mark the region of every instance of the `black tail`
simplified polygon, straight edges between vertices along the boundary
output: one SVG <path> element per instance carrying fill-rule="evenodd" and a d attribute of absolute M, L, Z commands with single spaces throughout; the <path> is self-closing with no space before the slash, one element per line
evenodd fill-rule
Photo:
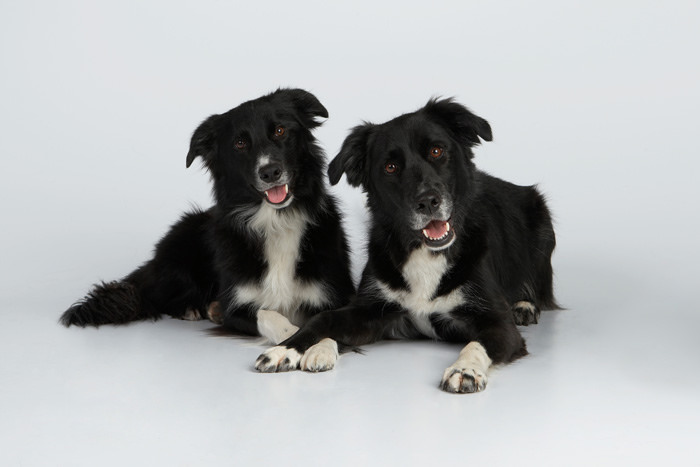
<path fill-rule="evenodd" d="M 535 302 L 541 310 L 559 310 L 563 309 L 554 297 L 553 288 L 553 270 L 551 264 L 551 257 L 556 245 L 556 238 L 553 226 L 551 214 L 546 206 L 546 202 L 543 196 L 539 195 L 537 199 L 538 208 L 540 217 L 539 222 L 540 226 L 538 232 L 539 245 L 537 250 L 539 254 L 536 267 L 534 284 Z"/>
<path fill-rule="evenodd" d="M 124 324 L 132 321 L 150 319 L 155 320 L 161 317 L 159 313 L 147 311 L 142 305 L 139 290 L 132 284 L 124 280 L 106 283 L 96 284 L 86 297 L 77 302 L 64 312 L 60 319 L 60 323 L 66 326 L 75 325 L 83 327 L 88 326 L 97 326 L 105 324 Z"/>

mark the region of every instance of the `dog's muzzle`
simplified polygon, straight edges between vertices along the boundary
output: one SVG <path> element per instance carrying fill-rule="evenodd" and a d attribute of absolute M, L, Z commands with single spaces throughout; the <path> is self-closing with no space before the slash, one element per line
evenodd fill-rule
<path fill-rule="evenodd" d="M 258 188 L 260 192 L 264 194 L 265 201 L 277 209 L 281 209 L 290 205 L 293 197 L 289 187 L 289 176 L 281 164 L 273 162 L 263 166 L 258 169 Z"/>
<path fill-rule="evenodd" d="M 418 231 L 422 234 L 424 244 L 430 249 L 434 251 L 442 250 L 452 245 L 456 238 L 456 234 L 451 222 L 451 203 L 449 199 L 445 199 L 437 190 L 431 189 L 423 192 L 416 196 L 414 203 L 414 220 L 413 224 Z"/>

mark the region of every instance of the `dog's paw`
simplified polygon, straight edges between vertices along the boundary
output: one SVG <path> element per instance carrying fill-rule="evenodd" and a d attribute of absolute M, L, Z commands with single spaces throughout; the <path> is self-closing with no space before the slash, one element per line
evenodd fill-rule
<path fill-rule="evenodd" d="M 540 310 L 534 303 L 527 301 L 519 301 L 514 304 L 512 308 L 516 326 L 517 325 L 522 325 L 527 326 L 531 324 L 537 324 L 540 316 Z"/>
<path fill-rule="evenodd" d="M 487 375 L 478 370 L 471 368 L 463 368 L 451 366 L 445 370 L 440 386 L 443 391 L 454 393 L 472 393 L 482 391 L 486 388 L 487 380 Z"/>
<path fill-rule="evenodd" d="M 220 304 L 217 300 L 213 302 L 211 302 L 207 310 L 207 318 L 212 322 L 219 325 L 223 325 L 223 314 L 221 310 Z"/>
<path fill-rule="evenodd" d="M 203 319 L 201 313 L 196 309 L 191 308 L 187 308 L 184 314 L 179 317 L 179 319 L 183 320 L 192 321 L 197 321 Z"/>
<path fill-rule="evenodd" d="M 257 358 L 255 365 L 255 369 L 260 372 L 268 373 L 277 372 L 284 372 L 299 369 L 299 367 L 302 356 L 298 351 L 284 346 L 276 346 L 267 350 Z"/>
<path fill-rule="evenodd" d="M 339 356 L 337 342 L 329 338 L 325 338 L 316 344 L 310 347 L 304 354 L 301 360 L 301 369 L 305 371 L 314 372 L 321 372 L 333 369 Z"/>

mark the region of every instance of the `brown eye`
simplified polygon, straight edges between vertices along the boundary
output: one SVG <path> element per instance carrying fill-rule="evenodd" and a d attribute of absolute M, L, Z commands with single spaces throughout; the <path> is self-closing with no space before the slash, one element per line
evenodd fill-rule
<path fill-rule="evenodd" d="M 385 165 L 384 169 L 387 174 L 393 174 L 397 172 L 398 170 L 398 166 L 395 164 L 390 162 Z"/>
<path fill-rule="evenodd" d="M 436 159 L 442 156 L 443 152 L 444 152 L 442 148 L 437 146 L 435 146 L 430 149 L 430 156 L 435 159 Z"/>
<path fill-rule="evenodd" d="M 274 132 L 274 136 L 276 137 L 280 137 L 284 135 L 286 131 L 285 127 L 281 126 L 283 125 L 279 125 L 275 128 Z"/>
<path fill-rule="evenodd" d="M 238 138 L 234 143 L 236 148 L 240 150 L 245 149 L 247 145 L 246 141 L 244 139 L 240 138 Z"/>

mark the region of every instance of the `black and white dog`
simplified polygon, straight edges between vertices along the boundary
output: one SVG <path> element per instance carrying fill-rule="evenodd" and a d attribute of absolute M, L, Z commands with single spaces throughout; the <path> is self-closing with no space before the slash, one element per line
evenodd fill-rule
<path fill-rule="evenodd" d="M 440 387 L 447 392 L 468 393 L 485 389 L 490 364 L 510 362 L 527 354 L 525 343 L 516 326 L 537 323 L 541 309 L 557 308 L 553 295 L 550 257 L 556 243 L 550 215 L 543 196 L 533 187 L 520 187 L 485 174 L 474 167 L 472 148 L 482 140 L 490 141 L 493 137 L 488 122 L 452 100 L 432 100 L 421 109 L 379 125 L 368 123 L 354 128 L 328 169 L 331 183 L 336 184 L 345 172 L 348 182 L 367 191 L 370 220 L 368 259 L 355 301 L 348 306 L 316 315 L 289 339 L 263 353 L 255 363 L 258 371 L 271 372 L 298 368 L 297 361 L 315 359 L 317 369 L 331 369 L 337 358 L 330 339 L 349 345 L 362 345 L 384 338 L 430 338 L 466 344 L 455 363 L 444 372 Z"/>
<path fill-rule="evenodd" d="M 311 93 L 298 89 L 281 89 L 273 93 L 242 104 L 225 113 L 209 117 L 194 132 L 186 162 L 188 168 L 199 155 L 212 176 L 215 205 L 208 210 L 185 214 L 157 244 L 153 258 L 120 281 L 98 285 L 83 299 L 68 309 L 60 319 L 65 326 L 119 324 L 142 319 L 156 319 L 165 314 L 184 319 L 199 319 L 206 316 L 232 330 L 264 336 L 276 344 L 292 335 L 302 323 L 322 310 L 339 307 L 348 303 L 354 291 L 349 269 L 348 249 L 336 203 L 324 186 L 324 157 L 310 130 L 321 124 L 315 118 L 328 116 L 327 110 Z"/>

